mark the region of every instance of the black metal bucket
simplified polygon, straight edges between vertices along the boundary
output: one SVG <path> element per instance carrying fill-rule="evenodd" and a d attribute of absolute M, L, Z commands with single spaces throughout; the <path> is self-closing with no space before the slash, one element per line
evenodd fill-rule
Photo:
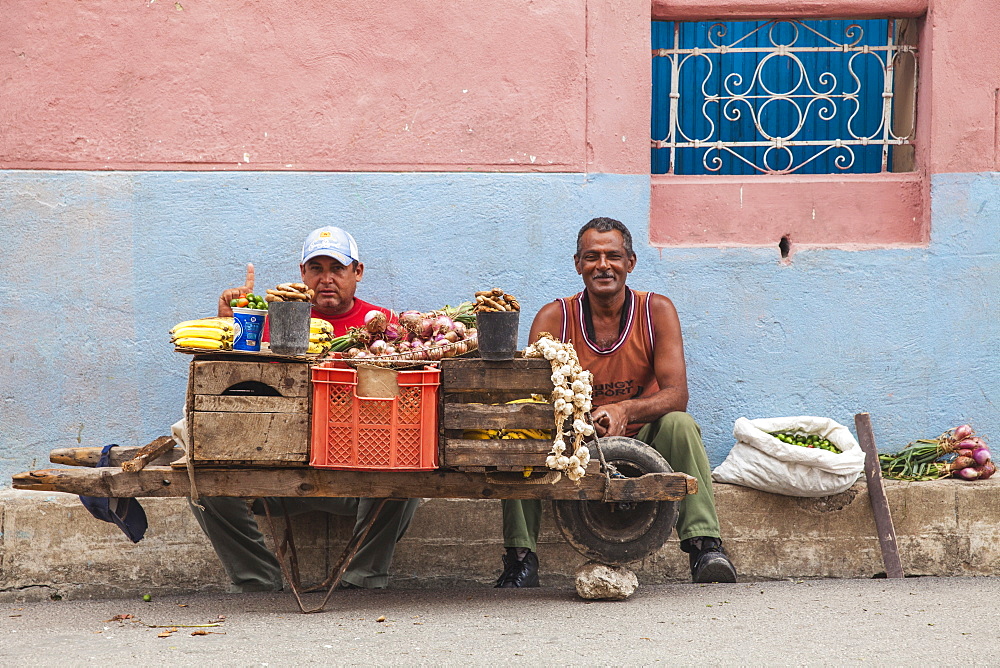
<path fill-rule="evenodd" d="M 481 358 L 488 361 L 500 361 L 513 360 L 517 349 L 517 345 L 519 321 L 519 311 L 477 312 L 477 330 L 478 348 Z"/>
<path fill-rule="evenodd" d="M 268 308 L 268 315 L 271 352 L 282 355 L 297 355 L 306 353 L 309 347 L 310 331 L 310 321 L 312 305 L 308 302 L 271 302 Z"/>

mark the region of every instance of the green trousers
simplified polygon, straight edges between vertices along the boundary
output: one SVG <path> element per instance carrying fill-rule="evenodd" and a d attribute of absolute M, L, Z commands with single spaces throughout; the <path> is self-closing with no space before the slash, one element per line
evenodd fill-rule
<path fill-rule="evenodd" d="M 656 449 L 674 470 L 692 475 L 698 482 L 698 492 L 685 498 L 678 503 L 677 533 L 680 540 L 701 536 L 721 538 L 711 481 L 711 470 L 701 438 L 700 427 L 687 412 L 672 412 L 643 427 L 635 438 Z M 541 500 L 502 500 L 504 547 L 521 547 L 536 551 L 541 515 Z M 592 452 L 593 460 L 588 468 L 599 466 L 597 452 Z"/>
<path fill-rule="evenodd" d="M 265 515 L 264 502 L 273 515 L 284 515 L 279 498 L 256 499 L 250 508 L 244 499 L 232 497 L 204 497 L 199 500 L 205 510 L 191 504 L 195 517 L 210 540 L 232 583 L 231 593 L 282 590 L 282 573 L 276 557 L 266 546 L 254 515 Z M 388 573 L 396 543 L 404 534 L 419 503 L 419 499 L 394 499 L 388 501 L 342 577 L 343 582 L 366 588 L 385 588 L 388 582 Z M 315 511 L 357 518 L 355 531 L 359 530 L 368 513 L 380 499 L 364 498 L 285 498 L 284 504 L 289 516 Z"/>

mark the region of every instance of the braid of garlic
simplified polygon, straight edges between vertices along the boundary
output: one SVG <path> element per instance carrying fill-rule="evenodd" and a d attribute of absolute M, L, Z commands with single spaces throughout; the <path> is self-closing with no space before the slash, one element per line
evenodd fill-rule
<path fill-rule="evenodd" d="M 586 468 L 590 461 L 589 449 L 583 443 L 584 439 L 594 433 L 594 429 L 586 418 L 592 407 L 593 375 L 581 366 L 575 349 L 571 343 L 557 341 L 550 333 L 542 333 L 537 341 L 524 350 L 524 357 L 542 357 L 550 362 L 552 370 L 551 380 L 554 387 L 551 397 L 555 424 L 553 447 L 545 462 L 550 469 L 564 471 L 571 480 L 579 480 L 586 472 Z M 565 437 L 571 437 L 571 449 L 568 457 Z M 572 420 L 569 430 L 563 431 L 563 425 L 568 419 Z"/>

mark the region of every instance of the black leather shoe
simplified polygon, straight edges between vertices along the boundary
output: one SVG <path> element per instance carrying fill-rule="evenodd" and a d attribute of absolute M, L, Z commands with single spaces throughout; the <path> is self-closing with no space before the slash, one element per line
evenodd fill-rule
<path fill-rule="evenodd" d="M 720 539 L 712 537 L 701 537 L 683 541 L 681 549 L 689 553 L 692 581 L 696 583 L 736 583 L 736 570 L 723 549 Z"/>
<path fill-rule="evenodd" d="M 517 559 L 517 548 L 507 548 L 507 552 L 503 557 L 504 571 L 497 580 L 495 586 L 497 588 L 539 587 L 538 566 L 537 554 L 530 550 L 521 561 Z"/>

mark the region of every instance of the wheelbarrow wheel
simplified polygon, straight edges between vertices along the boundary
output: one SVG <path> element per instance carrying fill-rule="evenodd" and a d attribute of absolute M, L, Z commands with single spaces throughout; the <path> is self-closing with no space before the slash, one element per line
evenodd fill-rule
<path fill-rule="evenodd" d="M 677 516 L 676 503 L 672 501 L 652 501 L 628 503 L 589 501 L 553 501 L 554 514 L 561 533 L 574 548 L 589 559 L 613 565 L 631 563 L 653 555 L 664 545 L 672 530 Z M 617 436 L 598 439 L 606 461 L 627 477 L 638 477 L 647 473 L 672 472 L 671 467 L 655 449 L 640 441 L 626 437 Z M 593 459 L 592 465 L 600 462 L 595 448 L 591 448 Z"/>

